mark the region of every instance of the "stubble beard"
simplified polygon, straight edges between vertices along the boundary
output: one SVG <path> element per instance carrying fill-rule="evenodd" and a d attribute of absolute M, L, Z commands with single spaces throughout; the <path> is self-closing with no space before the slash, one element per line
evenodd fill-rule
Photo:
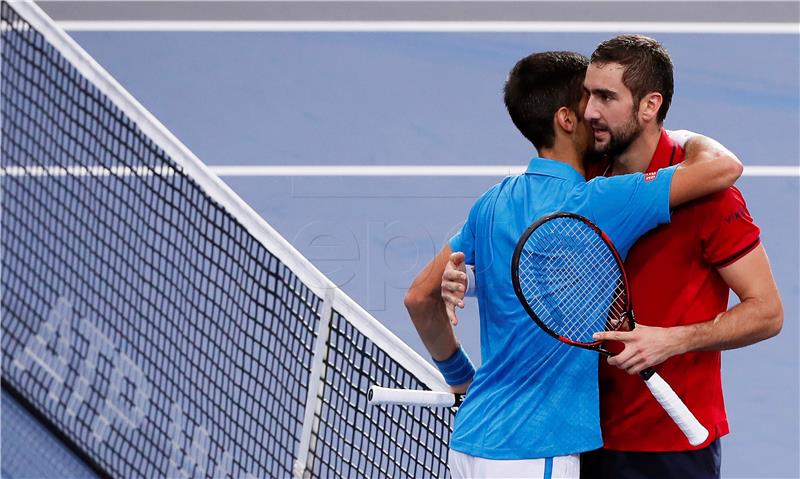
<path fill-rule="evenodd" d="M 640 136 L 642 129 L 638 122 L 633 112 L 628 122 L 616 129 L 607 128 L 610 138 L 606 146 L 598 146 L 595 142 L 594 149 L 596 153 L 606 155 L 611 158 L 615 158 L 625 152 L 632 143 Z"/>

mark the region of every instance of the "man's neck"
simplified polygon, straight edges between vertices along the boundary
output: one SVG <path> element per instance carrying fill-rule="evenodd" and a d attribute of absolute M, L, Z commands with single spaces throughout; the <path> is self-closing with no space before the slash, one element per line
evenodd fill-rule
<path fill-rule="evenodd" d="M 567 147 L 556 144 L 553 148 L 547 149 L 543 148 L 539 152 L 540 157 L 564 163 L 572 167 L 585 178 L 585 171 L 582 157 L 575 152 L 571 145 Z"/>
<path fill-rule="evenodd" d="M 616 175 L 642 172 L 646 171 L 653 157 L 660 139 L 661 133 L 661 125 L 652 125 L 645 128 L 637 139 L 621 154 L 613 160 L 612 175 Z"/>

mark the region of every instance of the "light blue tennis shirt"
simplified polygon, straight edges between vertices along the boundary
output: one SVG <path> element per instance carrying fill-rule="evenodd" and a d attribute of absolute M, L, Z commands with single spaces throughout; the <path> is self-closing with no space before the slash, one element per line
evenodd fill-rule
<path fill-rule="evenodd" d="M 452 251 L 464 251 L 467 263 L 475 265 L 479 304 L 482 365 L 478 370 L 457 415 L 450 445 L 452 449 L 475 456 L 492 459 L 530 459 L 574 454 L 603 446 L 599 422 L 598 353 L 563 344 L 540 329 L 526 313 L 515 295 L 511 278 L 511 258 L 518 239 L 532 222 L 543 215 L 559 211 L 578 213 L 588 218 L 604 231 L 624 258 L 635 241 L 646 232 L 670 219 L 669 190 L 675 167 L 659 170 L 656 175 L 633 174 L 606 178 L 601 176 L 588 182 L 568 164 L 541 158 L 533 158 L 524 174 L 507 178 L 490 189 L 475 202 L 463 227 L 450 241 Z"/>

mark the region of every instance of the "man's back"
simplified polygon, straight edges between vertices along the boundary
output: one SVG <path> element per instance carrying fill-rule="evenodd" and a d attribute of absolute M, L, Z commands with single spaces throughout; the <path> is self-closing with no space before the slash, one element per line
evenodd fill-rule
<path fill-rule="evenodd" d="M 518 459 L 568 455 L 598 447 L 601 443 L 598 425 L 598 388 L 593 376 L 586 376 L 587 371 L 596 370 L 598 357 L 594 352 L 571 347 L 556 341 L 534 325 L 519 303 L 513 291 L 510 273 L 511 258 L 518 238 L 533 220 L 555 211 L 568 211 L 584 215 L 604 229 L 623 255 L 640 235 L 659 224 L 669 220 L 669 186 L 673 169 L 648 180 L 642 175 L 598 179 L 587 184 L 579 173 L 563 162 L 534 158 L 525 174 L 507 178 L 476 201 L 463 228 L 451 241 L 452 250 L 464 252 L 467 262 L 475 265 L 480 290 L 481 342 L 483 364 L 476 375 L 456 419 L 451 448 L 471 455 L 496 459 Z"/>

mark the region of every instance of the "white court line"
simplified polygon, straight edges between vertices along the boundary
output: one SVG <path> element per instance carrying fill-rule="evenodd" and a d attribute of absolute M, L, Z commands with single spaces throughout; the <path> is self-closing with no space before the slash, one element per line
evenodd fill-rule
<path fill-rule="evenodd" d="M 485 166 L 463 165 L 406 165 L 402 166 L 344 165 L 309 166 L 209 166 L 218 176 L 345 176 L 352 177 L 359 176 L 380 177 L 403 176 L 413 177 L 417 176 L 492 177 L 501 177 L 523 173 L 527 167 L 518 165 Z M 800 166 L 746 166 L 742 176 L 757 177 L 800 177 Z"/>
<path fill-rule="evenodd" d="M 461 165 L 361 165 L 279 166 L 256 165 L 252 166 L 209 166 L 218 176 L 340 176 L 355 177 L 359 176 L 380 177 L 405 176 L 467 176 L 500 177 L 522 173 L 525 169 L 525 165 L 499 166 Z"/>
<path fill-rule="evenodd" d="M 589 33 L 628 32 L 724 34 L 800 34 L 800 23 L 786 22 L 777 23 L 685 22 L 564 22 L 536 21 L 111 21 L 61 21 L 57 24 L 67 31 L 142 31 L 209 32 L 489 32 L 507 33 L 518 32 L 545 32 Z"/>
<path fill-rule="evenodd" d="M 746 166 L 744 170 L 743 176 L 762 177 L 800 177 L 800 166 Z"/>
<path fill-rule="evenodd" d="M 519 165 L 498 165 L 494 166 L 466 165 L 398 165 L 394 166 L 372 165 L 326 165 L 322 166 L 302 165 L 297 166 L 277 165 L 234 165 L 230 166 L 207 166 L 210 170 L 219 176 L 254 177 L 378 177 L 416 177 L 420 176 L 439 177 L 447 176 L 458 177 L 501 177 L 522 173 L 526 167 Z M 149 176 L 154 175 L 169 176 L 175 174 L 177 170 L 167 167 L 148 168 L 144 167 L 86 167 L 82 166 L 54 167 L 32 166 L 34 167 L 0 167 L 0 176 L 20 177 L 25 176 Z M 745 166 L 743 177 L 800 177 L 800 166 L 768 166 Z"/>

